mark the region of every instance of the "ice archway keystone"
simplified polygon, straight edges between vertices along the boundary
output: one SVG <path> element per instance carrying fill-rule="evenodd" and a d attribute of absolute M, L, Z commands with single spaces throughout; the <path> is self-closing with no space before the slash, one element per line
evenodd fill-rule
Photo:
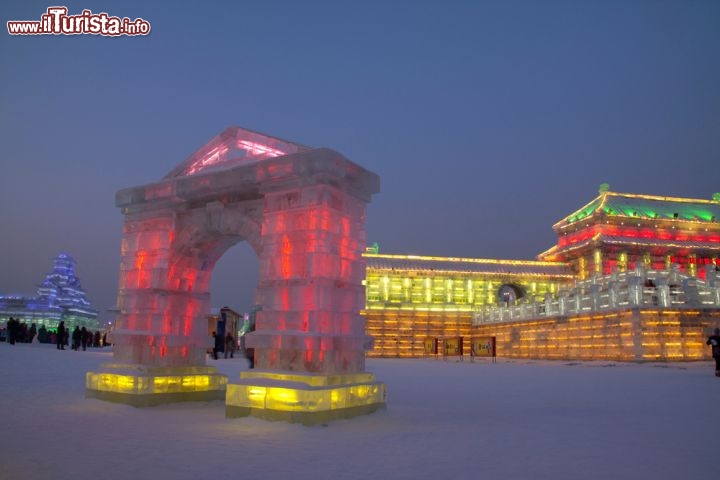
<path fill-rule="evenodd" d="M 373 411 L 384 404 L 384 385 L 365 372 L 364 352 L 370 345 L 359 310 L 364 306 L 364 264 L 361 253 L 365 245 L 365 206 L 379 189 L 379 177 L 329 149 L 308 147 L 236 127 L 225 130 L 156 183 L 120 190 L 115 198 L 125 217 L 123 234 L 113 363 L 87 375 L 87 396 L 142 406 L 173 401 L 226 398 L 227 416 L 254 415 L 308 423 Z M 210 310 L 210 279 L 216 262 L 228 248 L 240 241 L 247 241 L 259 257 L 260 270 L 255 302 L 262 307 L 257 318 L 257 330 L 246 339 L 247 345 L 255 348 L 257 370 L 243 373 L 238 383 L 227 385 L 227 379 L 205 363 L 210 340 L 206 330 L 206 317 Z"/>

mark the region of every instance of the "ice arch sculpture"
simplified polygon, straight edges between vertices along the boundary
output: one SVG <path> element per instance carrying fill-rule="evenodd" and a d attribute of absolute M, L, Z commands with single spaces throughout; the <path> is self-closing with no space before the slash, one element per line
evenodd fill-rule
<path fill-rule="evenodd" d="M 87 396 L 141 406 L 176 401 L 226 398 L 227 416 L 253 415 L 308 423 L 373 411 L 384 404 L 384 386 L 365 370 L 365 351 L 370 345 L 359 310 L 364 306 L 364 264 L 361 253 L 365 245 L 365 206 L 379 189 L 379 177 L 329 149 L 308 147 L 236 127 L 225 130 L 156 183 L 120 190 L 115 199 L 125 218 L 123 236 L 113 363 L 87 375 Z M 216 262 L 228 248 L 240 241 L 247 241 L 259 257 L 260 270 L 255 302 L 263 307 L 257 316 L 257 329 L 245 341 L 256 351 L 256 370 L 243 373 L 237 383 L 227 385 L 227 379 L 206 363 L 206 350 L 210 344 L 206 330 L 206 317 L 210 310 L 209 282 Z"/>

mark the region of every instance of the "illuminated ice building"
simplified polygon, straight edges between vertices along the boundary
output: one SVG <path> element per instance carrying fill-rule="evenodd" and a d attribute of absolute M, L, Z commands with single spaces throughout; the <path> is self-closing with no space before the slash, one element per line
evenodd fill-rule
<path fill-rule="evenodd" d="M 15 295 L 6 295 L 0 296 L 0 323 L 6 324 L 11 316 L 29 325 L 35 323 L 39 328 L 42 324 L 49 329 L 55 329 L 60 321 L 64 321 L 66 328 L 72 328 L 76 325 L 94 330 L 98 328 L 97 320 L 98 312 L 92 309 L 75 271 L 76 262 L 68 253 L 62 253 L 53 260 L 53 269 L 38 288 L 36 297 L 27 297 Z"/>
<path fill-rule="evenodd" d="M 114 333 L 113 362 L 86 374 L 87 396 L 140 406 L 179 401 L 204 401 L 225 398 L 227 417 L 253 416 L 307 423 L 316 423 L 363 414 L 385 407 L 385 387 L 365 366 L 365 352 L 369 344 L 360 310 L 363 306 L 365 264 L 361 256 L 365 243 L 365 207 L 379 190 L 379 177 L 331 149 L 310 147 L 238 127 L 228 127 L 155 183 L 126 188 L 117 193 L 116 202 L 124 217 L 118 297 L 118 313 Z M 229 378 L 207 363 L 207 349 L 212 346 L 207 317 L 210 312 L 210 281 L 215 264 L 230 247 L 245 240 L 259 257 L 259 279 L 256 291 L 255 329 L 244 335 L 246 348 L 253 352 L 255 368 Z"/>
<path fill-rule="evenodd" d="M 461 338 L 467 354 L 473 337 L 496 337 L 497 356 L 546 359 L 691 360 L 710 358 L 704 335 L 720 324 L 720 193 L 708 200 L 614 193 L 603 183 L 598 197 L 552 226 L 558 236 L 557 244 L 538 256 L 538 261 L 496 260 L 382 254 L 370 247 L 364 256 L 367 262 L 365 314 L 368 334 L 374 338 L 374 347 L 369 356 L 414 357 L 426 355 L 426 339 Z"/>

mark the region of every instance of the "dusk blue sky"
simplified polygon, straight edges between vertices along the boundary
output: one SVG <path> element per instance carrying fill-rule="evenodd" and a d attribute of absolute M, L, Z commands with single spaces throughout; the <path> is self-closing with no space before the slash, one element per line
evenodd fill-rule
<path fill-rule="evenodd" d="M 85 9 L 151 22 L 151 34 L 143 37 L 57 36 L 0 36 L 0 292 L 33 294 L 58 252 L 66 251 L 78 260 L 78 272 L 92 302 L 106 320 L 116 297 L 123 217 L 113 202 L 118 189 L 155 182 L 226 127 L 236 125 L 308 145 L 331 147 L 381 177 L 381 192 L 368 207 L 368 239 L 379 243 L 382 252 L 490 258 L 531 259 L 555 243 L 552 224 L 595 197 L 600 183 L 608 181 L 613 191 L 708 198 L 720 188 L 720 1 L 377 1 L 97 2 L 62 2 L 73 15 Z M 212 283 L 213 304 L 245 311 L 251 306 L 258 264 L 248 244 L 241 244 L 228 251 L 216 267 Z M 0 3 L 3 30 L 8 20 L 38 20 L 52 3 L 13 0 Z"/>

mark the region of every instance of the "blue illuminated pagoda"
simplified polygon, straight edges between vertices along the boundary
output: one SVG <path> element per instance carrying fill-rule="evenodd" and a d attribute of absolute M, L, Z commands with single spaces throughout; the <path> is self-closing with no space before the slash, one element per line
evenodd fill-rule
<path fill-rule="evenodd" d="M 42 325 L 50 329 L 56 328 L 60 321 L 64 321 L 66 328 L 72 328 L 76 325 L 83 326 L 93 330 L 98 329 L 97 317 L 99 313 L 92 308 L 88 299 L 75 272 L 76 261 L 67 253 L 62 253 L 53 260 L 53 269 L 38 288 L 36 296 L 31 298 L 14 295 L 0 295 L 0 323 L 4 324 L 12 317 L 28 324 L 35 323 L 38 327 Z"/>

